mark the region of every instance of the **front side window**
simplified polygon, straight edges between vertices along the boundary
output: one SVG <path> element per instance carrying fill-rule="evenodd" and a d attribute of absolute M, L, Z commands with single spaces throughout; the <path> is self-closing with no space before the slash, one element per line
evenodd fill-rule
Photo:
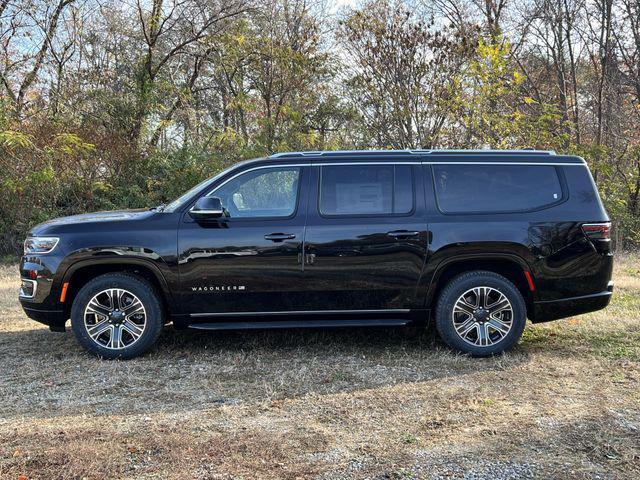
<path fill-rule="evenodd" d="M 445 213 L 485 213 L 514 212 L 538 209 L 557 203 L 562 200 L 563 194 L 557 170 L 554 166 L 477 164 L 478 165 L 438 164 L 433 166 L 436 193 L 439 208 Z"/>
<path fill-rule="evenodd" d="M 294 214 L 297 203 L 300 168 L 296 167 L 281 167 L 279 168 L 259 169 L 247 172 L 236 177 L 211 192 L 209 196 L 220 198 L 226 216 L 233 218 L 278 217 L 288 217 Z"/>
<path fill-rule="evenodd" d="M 339 166 L 323 166 L 321 172 L 320 210 L 323 215 L 333 216 L 348 215 L 380 215 L 409 214 L 413 209 L 414 190 L 411 165 L 343 165 Z"/>

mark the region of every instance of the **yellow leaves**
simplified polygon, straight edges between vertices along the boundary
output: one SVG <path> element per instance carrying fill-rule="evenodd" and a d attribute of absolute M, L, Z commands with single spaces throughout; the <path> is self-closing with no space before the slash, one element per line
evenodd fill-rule
<path fill-rule="evenodd" d="M 54 136 L 53 145 L 48 148 L 51 153 L 60 152 L 67 155 L 86 154 L 95 151 L 95 145 L 90 143 L 84 142 L 78 135 L 71 133 L 64 133 Z"/>
<path fill-rule="evenodd" d="M 530 97 L 524 97 L 524 102 L 528 105 L 537 104 L 540 102 L 538 102 L 534 99 Z"/>
<path fill-rule="evenodd" d="M 213 144 L 220 148 L 230 148 L 237 144 L 241 141 L 239 133 L 231 127 L 227 127 L 217 132 L 213 137 Z"/>
<path fill-rule="evenodd" d="M 513 74 L 515 84 L 517 85 L 521 85 L 524 81 L 525 80 L 525 76 L 520 72 L 519 71 L 515 71 Z"/>
<path fill-rule="evenodd" d="M 0 145 L 4 147 L 9 149 L 24 148 L 30 148 L 34 147 L 33 138 L 31 135 L 26 134 L 22 132 L 10 130 L 6 130 L 4 131 L 0 131 Z"/>

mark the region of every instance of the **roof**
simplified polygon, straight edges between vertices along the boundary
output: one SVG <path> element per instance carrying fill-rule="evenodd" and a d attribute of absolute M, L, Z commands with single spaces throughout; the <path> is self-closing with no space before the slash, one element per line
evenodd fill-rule
<path fill-rule="evenodd" d="M 303 158 L 312 162 L 316 159 L 323 162 L 328 162 L 347 159 L 351 161 L 365 160 L 369 162 L 373 160 L 385 161 L 392 157 L 395 161 L 414 162 L 436 163 L 459 162 L 513 162 L 516 157 L 518 163 L 542 163 L 557 164 L 562 163 L 585 164 L 584 160 L 579 157 L 557 155 L 553 150 L 535 150 L 531 149 L 513 150 L 484 150 L 351 150 L 329 151 L 309 151 L 277 153 L 260 160 L 265 161 L 278 161 Z"/>
<path fill-rule="evenodd" d="M 359 156 L 364 155 L 370 156 L 387 155 L 399 156 L 406 155 L 427 155 L 431 156 L 436 155 L 533 155 L 556 155 L 555 151 L 551 150 L 536 150 L 532 149 L 512 150 L 490 150 L 486 149 L 476 150 L 447 150 L 443 149 L 431 150 L 390 150 L 347 150 L 325 151 L 312 151 L 286 152 L 273 154 L 268 158 L 283 158 L 298 157 L 302 156 L 307 157 Z"/>

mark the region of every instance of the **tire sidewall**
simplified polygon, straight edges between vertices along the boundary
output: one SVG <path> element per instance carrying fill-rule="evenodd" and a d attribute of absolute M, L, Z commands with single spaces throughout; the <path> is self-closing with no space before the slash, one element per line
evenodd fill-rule
<path fill-rule="evenodd" d="M 136 276 L 125 274 L 105 274 L 90 281 L 79 291 L 73 302 L 71 310 L 71 323 L 72 329 L 79 343 L 91 353 L 99 357 L 107 359 L 119 358 L 126 359 L 140 355 L 149 349 L 156 341 L 162 329 L 164 322 L 163 310 L 157 294 L 151 285 L 146 281 Z M 88 303 L 94 295 L 107 288 L 119 288 L 127 290 L 137 296 L 144 306 L 147 316 L 145 329 L 140 339 L 130 346 L 117 350 L 109 349 L 100 345 L 90 338 L 84 324 L 84 311 Z"/>
<path fill-rule="evenodd" d="M 453 279 L 445 288 L 439 298 L 436 310 L 436 327 L 443 341 L 453 348 L 461 352 L 470 354 L 476 357 L 484 357 L 499 354 L 513 347 L 518 341 L 521 336 L 526 324 L 526 305 L 521 294 L 514 284 L 500 275 L 493 272 L 478 271 L 460 275 Z M 452 319 L 452 314 L 455 303 L 462 294 L 471 289 L 479 286 L 487 286 L 497 290 L 506 296 L 511 303 L 513 310 L 513 317 L 511 330 L 499 343 L 486 347 L 472 345 L 463 340 L 455 330 Z"/>

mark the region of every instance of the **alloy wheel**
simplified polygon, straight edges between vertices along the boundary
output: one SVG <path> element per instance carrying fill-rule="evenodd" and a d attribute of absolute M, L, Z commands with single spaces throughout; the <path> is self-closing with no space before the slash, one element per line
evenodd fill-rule
<path fill-rule="evenodd" d="M 147 314 L 143 304 L 136 295 L 127 290 L 119 288 L 110 288 L 101 291 L 91 298 L 84 310 L 84 326 L 90 338 L 97 344 L 105 348 L 116 350 L 120 350 L 135 344 L 142 336 L 147 324 Z"/>
<path fill-rule="evenodd" d="M 471 345 L 485 347 L 494 345 L 502 341 L 512 328 L 514 314 L 512 305 L 508 298 L 501 292 L 494 288 L 486 286 L 478 286 L 464 292 L 455 302 L 452 315 L 452 321 L 456 332 L 460 338 Z"/>

